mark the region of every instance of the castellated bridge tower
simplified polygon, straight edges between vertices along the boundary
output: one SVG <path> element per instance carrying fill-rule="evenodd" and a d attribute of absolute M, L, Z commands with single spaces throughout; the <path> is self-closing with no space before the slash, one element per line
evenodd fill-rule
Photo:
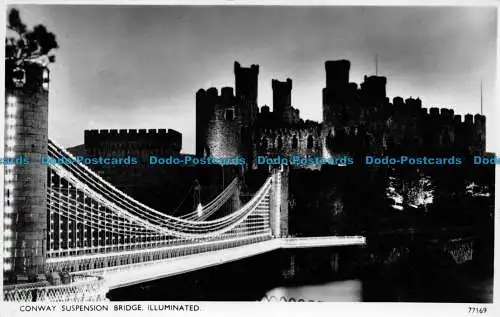
<path fill-rule="evenodd" d="M 5 164 L 4 235 L 3 239 L 4 263 L 4 278 L 13 281 L 16 277 L 18 282 L 35 280 L 38 274 L 43 274 L 45 270 L 45 262 L 47 227 L 47 166 L 41 163 L 41 157 L 47 155 L 48 137 L 48 82 L 49 74 L 48 69 L 38 64 L 26 63 L 18 68 L 10 60 L 6 63 L 5 152 L 7 158 L 24 158 L 23 162 L 19 161 L 14 164 Z"/>

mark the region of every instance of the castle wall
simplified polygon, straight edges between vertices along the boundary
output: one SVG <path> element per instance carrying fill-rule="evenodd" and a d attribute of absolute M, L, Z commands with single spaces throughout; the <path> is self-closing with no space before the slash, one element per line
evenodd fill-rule
<path fill-rule="evenodd" d="M 348 83 L 349 77 L 349 64 L 343 60 L 338 61 L 329 61 L 325 63 L 327 78 L 326 86 L 323 90 L 323 127 L 322 138 L 328 138 L 325 142 L 330 153 L 336 153 L 346 151 L 350 153 L 363 151 L 367 153 L 390 154 L 418 153 L 439 154 L 476 154 L 485 152 L 485 117 L 480 115 L 465 115 L 463 123 L 461 117 L 455 115 L 451 109 L 433 107 L 429 109 L 422 108 L 421 99 L 395 97 L 391 104 L 386 96 L 386 90 L 387 78 L 379 76 L 365 76 L 364 81 L 358 89 L 355 83 Z M 340 139 L 345 146 L 335 145 L 333 141 Z"/>
<path fill-rule="evenodd" d="M 298 127 L 282 128 L 261 128 L 253 131 L 252 146 L 254 149 L 254 159 L 258 156 L 263 156 L 274 157 L 278 156 L 289 157 L 295 156 L 306 157 L 322 157 L 323 141 L 321 137 L 321 127 L 318 123 L 314 125 L 303 125 Z M 317 168 L 317 166 L 310 165 L 304 167 L 313 168 Z M 257 168 L 257 162 L 253 161 L 253 167 Z"/>
<path fill-rule="evenodd" d="M 118 130 L 114 129 L 104 129 L 100 130 L 84 130 L 84 141 L 86 154 L 90 156 L 134 156 L 144 160 L 150 155 L 160 155 L 164 156 L 173 155 L 179 155 L 182 147 L 182 134 L 172 129 L 122 129 Z"/>

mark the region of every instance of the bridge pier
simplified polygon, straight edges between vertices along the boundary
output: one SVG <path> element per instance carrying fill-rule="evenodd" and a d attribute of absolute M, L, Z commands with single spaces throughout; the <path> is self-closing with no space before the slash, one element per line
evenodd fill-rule
<path fill-rule="evenodd" d="M 336 276 L 339 272 L 340 262 L 340 255 L 339 251 L 331 248 L 325 248 L 323 249 L 292 249 L 280 251 L 281 261 L 281 277 L 285 280 L 321 280 Z"/>
<path fill-rule="evenodd" d="M 288 190 L 289 182 L 288 175 L 289 171 L 287 166 L 281 166 L 280 168 L 273 171 L 272 186 L 270 198 L 270 214 L 272 234 L 276 237 L 285 237 L 289 235 L 288 226 Z"/>
<path fill-rule="evenodd" d="M 41 163 L 41 157 L 47 155 L 48 135 L 48 70 L 41 65 L 27 62 L 20 66 L 16 66 L 12 61 L 6 61 L 5 119 L 5 157 L 15 159 L 15 164 L 5 164 L 4 239 L 4 277 L 11 281 L 31 281 L 42 278 L 45 271 L 45 262 L 47 227 L 47 166 Z"/>

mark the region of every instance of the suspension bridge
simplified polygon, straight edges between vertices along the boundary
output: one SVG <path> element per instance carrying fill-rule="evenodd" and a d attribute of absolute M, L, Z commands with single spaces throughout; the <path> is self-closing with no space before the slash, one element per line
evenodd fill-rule
<path fill-rule="evenodd" d="M 4 276 L 16 277 L 4 285 L 4 299 L 8 301 L 87 301 L 106 300 L 106 293 L 112 289 L 205 268 L 283 248 L 301 248 L 363 245 L 366 239 L 362 236 L 291 238 L 287 237 L 287 186 L 283 186 L 283 171 L 275 168 L 247 203 L 227 215 L 218 215 L 218 211 L 235 193 L 239 185 L 237 177 L 217 196 L 210 202 L 185 215 L 175 217 L 149 207 L 119 190 L 85 165 L 80 163 L 68 152 L 47 137 L 46 117 L 48 94 L 46 70 L 32 65 L 25 70 L 24 81 L 6 89 L 6 157 L 22 155 L 32 160 L 30 165 L 5 165 L 4 252 Z M 43 155 L 71 164 L 37 164 Z M 32 124 L 38 118 L 43 124 Z M 34 144 L 34 140 L 42 141 L 41 145 Z M 36 279 L 25 277 L 34 274 Z M 39 137 L 30 140 L 32 135 Z"/>

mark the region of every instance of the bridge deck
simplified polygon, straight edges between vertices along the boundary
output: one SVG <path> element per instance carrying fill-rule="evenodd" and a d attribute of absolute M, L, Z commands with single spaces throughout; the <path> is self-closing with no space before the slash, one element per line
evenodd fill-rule
<path fill-rule="evenodd" d="M 326 247 L 356 245 L 364 245 L 366 242 L 364 237 L 357 236 L 349 237 L 333 237 L 282 238 L 274 239 L 222 250 L 190 255 L 176 258 L 140 263 L 117 267 L 112 270 L 93 271 L 93 272 L 103 276 L 109 289 L 113 289 L 167 277 L 185 273 L 257 255 L 283 248 L 301 248 Z"/>

